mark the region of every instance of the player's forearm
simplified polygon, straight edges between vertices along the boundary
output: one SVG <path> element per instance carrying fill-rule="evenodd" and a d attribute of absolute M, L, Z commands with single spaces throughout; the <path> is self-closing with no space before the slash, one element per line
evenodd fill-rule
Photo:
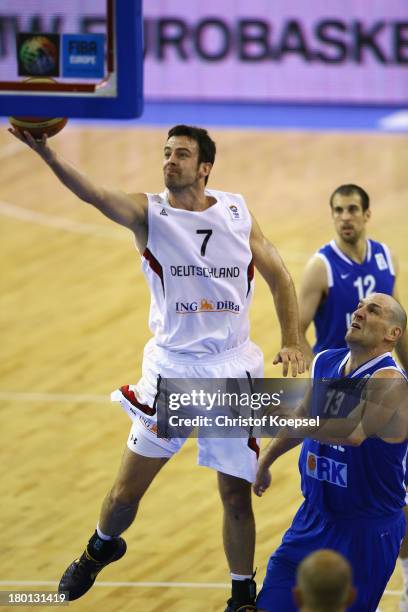
<path fill-rule="evenodd" d="M 312 347 L 306 337 L 306 332 L 302 330 L 302 326 L 300 326 L 299 336 L 299 340 L 300 348 L 303 354 L 307 361 L 307 362 L 309 366 L 312 361 L 314 356 Z"/>
<path fill-rule="evenodd" d="M 260 462 L 264 468 L 268 468 L 281 456 L 293 448 L 297 446 L 302 443 L 302 439 L 290 437 L 277 437 L 279 438 L 274 438 L 270 444 L 261 455 Z"/>
<path fill-rule="evenodd" d="M 275 283 L 271 287 L 277 314 L 280 323 L 282 340 L 282 346 L 299 346 L 299 318 L 296 294 L 293 282 L 289 274 L 285 271 Z"/>
<path fill-rule="evenodd" d="M 342 446 L 359 446 L 366 438 L 365 434 L 360 429 L 356 429 L 347 435 L 347 432 L 343 432 L 343 436 L 341 431 L 335 432 L 322 431 L 316 432 L 310 432 L 310 436 L 306 436 L 325 444 L 331 445 Z"/>
<path fill-rule="evenodd" d="M 41 156 L 61 182 L 80 199 L 86 202 L 97 206 L 102 202 L 103 196 L 103 190 L 95 185 L 83 174 L 77 170 L 68 162 L 52 150 L 48 148 L 45 154 Z"/>

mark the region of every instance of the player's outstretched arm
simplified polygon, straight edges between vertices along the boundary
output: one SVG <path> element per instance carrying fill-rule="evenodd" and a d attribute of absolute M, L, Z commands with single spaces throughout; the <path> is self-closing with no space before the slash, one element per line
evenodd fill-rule
<path fill-rule="evenodd" d="M 254 264 L 269 286 L 272 293 L 281 329 L 282 347 L 274 361 L 274 365 L 282 361 L 283 367 L 283 376 L 287 375 L 290 365 L 294 377 L 299 373 L 303 373 L 305 368 L 304 359 L 299 347 L 299 321 L 296 294 L 292 279 L 275 247 L 265 238 L 256 220 L 252 216 L 252 225 L 250 243 Z"/>
<path fill-rule="evenodd" d="M 260 459 L 255 481 L 253 485 L 253 490 L 256 495 L 260 497 L 269 487 L 272 481 L 270 470 L 271 465 L 281 456 L 290 450 L 303 442 L 303 438 L 298 438 L 294 435 L 294 431 L 289 427 L 285 427 L 280 429 L 277 437 L 273 438 L 267 447 L 262 452 Z M 308 415 L 309 411 L 311 395 L 311 384 L 309 384 L 304 397 L 301 403 L 291 416 L 295 418 L 298 417 L 304 417 Z"/>
<path fill-rule="evenodd" d="M 408 384 L 404 376 L 399 371 L 383 369 L 376 372 L 369 380 L 367 384 L 367 392 L 364 401 L 360 427 L 361 440 L 372 436 L 380 438 L 388 443 L 398 443 L 405 442 L 408 437 Z"/>
<path fill-rule="evenodd" d="M 327 292 L 327 275 L 324 263 L 319 257 L 314 256 L 308 262 L 303 273 L 299 295 L 299 313 L 300 335 L 300 346 L 305 358 L 307 368 L 309 368 L 314 357 L 312 348 L 306 337 L 306 333 L 315 316 L 319 305 Z"/>
<path fill-rule="evenodd" d="M 275 438 L 266 449 L 264 454 L 260 459 L 255 481 L 253 485 L 253 490 L 256 495 L 260 497 L 269 487 L 272 481 L 272 477 L 270 471 L 270 467 L 274 462 L 278 458 L 293 448 L 299 445 L 303 440 L 301 439 L 288 437 L 286 438 Z"/>
<path fill-rule="evenodd" d="M 343 418 L 334 417 L 330 418 L 320 417 L 320 423 L 317 427 L 301 429 L 303 435 L 328 444 L 337 445 L 359 446 L 368 438 L 372 437 L 379 438 L 388 443 L 400 443 L 406 441 L 408 437 L 408 384 L 405 378 L 399 371 L 391 369 L 384 369 L 378 371 L 369 378 L 360 401 L 351 413 Z M 356 391 L 351 387 L 350 393 Z"/>
<path fill-rule="evenodd" d="M 106 216 L 116 222 L 134 231 L 138 242 L 143 242 L 143 235 L 146 231 L 147 221 L 147 197 L 143 194 L 138 194 L 131 196 L 119 191 L 112 191 L 96 185 L 85 175 L 80 172 L 49 147 L 45 133 L 42 140 L 36 140 L 27 132 L 21 133 L 15 129 L 9 128 L 10 133 L 37 153 L 47 164 L 62 183 L 82 200 L 96 207 Z"/>

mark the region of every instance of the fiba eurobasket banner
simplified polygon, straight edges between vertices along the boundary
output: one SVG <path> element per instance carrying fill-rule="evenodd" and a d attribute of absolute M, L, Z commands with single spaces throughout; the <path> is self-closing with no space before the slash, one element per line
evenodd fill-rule
<path fill-rule="evenodd" d="M 184 0 L 161 1 L 145 1 L 146 25 L 145 32 L 146 50 L 145 79 L 147 95 L 156 97 L 204 99 L 254 101 L 408 103 L 408 1 L 404 0 L 210 0 L 204 2 L 191 2 Z"/>
<path fill-rule="evenodd" d="M 189 0 L 144 0 L 145 44 L 145 94 L 148 99 L 169 99 L 355 103 L 404 104 L 408 103 L 408 0 L 221 0 L 193 1 Z M 28 32 L 34 28 L 38 31 L 53 33 L 103 32 L 105 0 L 75 0 L 65 3 L 48 0 L 3 0 L 0 4 L 0 79 L 15 78 L 15 54 L 14 45 L 16 30 Z"/>

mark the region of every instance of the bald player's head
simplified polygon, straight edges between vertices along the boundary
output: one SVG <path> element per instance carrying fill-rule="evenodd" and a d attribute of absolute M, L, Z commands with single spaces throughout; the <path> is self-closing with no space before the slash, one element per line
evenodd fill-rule
<path fill-rule="evenodd" d="M 396 299 L 391 296 L 386 296 L 390 299 L 389 303 L 390 321 L 392 325 L 398 326 L 402 331 L 402 335 L 405 331 L 407 326 L 407 315 L 404 309 L 401 305 Z"/>
<path fill-rule="evenodd" d="M 394 297 L 387 294 L 380 293 L 372 294 L 373 300 L 381 303 L 383 307 L 385 317 L 388 323 L 388 329 L 387 340 L 391 340 L 392 344 L 396 344 L 405 331 L 407 324 L 407 316 L 405 311 L 399 302 Z"/>
<path fill-rule="evenodd" d="M 361 299 L 352 315 L 351 322 L 346 334 L 345 339 L 350 348 L 354 346 L 375 349 L 381 351 L 392 350 L 396 345 L 406 330 L 407 322 L 407 316 L 405 311 L 399 302 L 393 297 L 389 295 L 381 293 L 373 293 L 366 297 Z"/>
<path fill-rule="evenodd" d="M 319 550 L 306 557 L 299 566 L 297 573 L 297 581 L 294 591 L 294 599 L 302 612 L 343 612 L 353 601 L 355 597 L 355 591 L 352 585 L 352 574 L 350 565 L 346 559 L 339 554 L 331 550 Z"/>

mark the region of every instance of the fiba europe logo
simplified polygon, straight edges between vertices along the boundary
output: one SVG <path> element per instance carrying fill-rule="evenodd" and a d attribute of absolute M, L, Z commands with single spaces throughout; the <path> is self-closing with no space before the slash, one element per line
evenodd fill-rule
<path fill-rule="evenodd" d="M 56 44 L 47 36 L 40 35 L 29 37 L 22 41 L 19 47 L 19 74 L 25 75 L 46 76 L 58 76 L 59 70 L 59 51 L 58 44 Z"/>
<path fill-rule="evenodd" d="M 229 207 L 229 209 L 231 216 L 233 220 L 240 220 L 240 214 L 239 209 L 235 204 L 231 204 Z"/>

